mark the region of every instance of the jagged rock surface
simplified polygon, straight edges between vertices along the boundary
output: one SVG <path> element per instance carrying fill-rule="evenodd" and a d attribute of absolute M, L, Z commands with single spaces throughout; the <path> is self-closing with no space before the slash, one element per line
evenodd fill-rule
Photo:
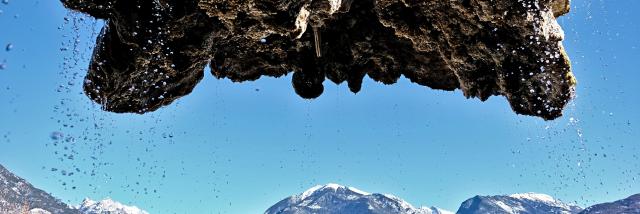
<path fill-rule="evenodd" d="M 136 207 L 124 205 L 111 199 L 107 199 L 100 201 L 93 201 L 89 199 L 85 199 L 81 204 L 75 207 L 70 206 L 62 202 L 44 191 L 34 187 L 25 180 L 15 175 L 0 165 L 0 214 L 22 214 L 26 213 L 33 214 L 147 214 L 149 213 Z"/>
<path fill-rule="evenodd" d="M 174 100 L 190 93 L 195 86 L 203 77 L 203 70 L 207 63 L 215 25 L 212 19 L 200 12 L 195 1 L 162 1 L 98 0 L 94 1 L 80 0 L 62 1 L 67 7 L 85 12 L 95 17 L 108 20 L 99 37 L 84 85 L 85 92 L 93 100 L 103 105 L 105 110 L 119 113 L 128 112 L 142 113 L 155 110 L 170 103 Z"/>
<path fill-rule="evenodd" d="M 347 82 L 352 92 L 359 92 L 365 75 L 385 84 L 393 84 L 403 75 L 418 84 L 441 90 L 462 90 L 467 97 L 475 97 L 485 100 L 494 95 L 505 96 L 516 113 L 554 119 L 562 115 L 562 110 L 571 98 L 576 82 L 571 72 L 569 59 L 561 43 L 565 35 L 555 19 L 569 11 L 569 0 L 472 0 L 448 1 L 372 0 L 298 0 L 294 1 L 270 0 L 62 0 L 65 6 L 107 21 L 96 48 L 85 83 L 85 92 L 108 111 L 142 113 L 155 110 L 189 93 L 202 78 L 205 65 L 210 61 L 211 73 L 218 78 L 227 78 L 237 82 L 255 80 L 263 76 L 279 77 L 292 72 L 294 90 L 303 98 L 314 98 L 322 95 L 325 78 L 337 83 Z"/>
<path fill-rule="evenodd" d="M 32 185 L 23 179 L 16 176 L 1 165 L 0 166 L 0 213 L 7 214 L 22 213 L 57 214 L 79 214 L 80 212 L 70 207 L 64 203 L 45 192 L 32 186 Z"/>

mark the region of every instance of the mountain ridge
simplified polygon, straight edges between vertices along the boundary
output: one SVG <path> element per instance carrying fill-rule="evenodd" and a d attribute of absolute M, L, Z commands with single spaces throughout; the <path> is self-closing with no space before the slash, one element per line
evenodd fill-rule
<path fill-rule="evenodd" d="M 8 170 L 4 166 L 0 165 L 0 213 L 18 213 L 22 212 L 26 209 L 35 213 L 47 213 L 42 211 L 55 214 L 77 214 L 78 212 L 58 199 L 45 192 L 35 187 L 25 180 L 15 175 Z"/>
<path fill-rule="evenodd" d="M 397 196 L 389 194 L 371 193 L 352 187 L 330 183 L 325 185 L 317 185 L 299 194 L 290 196 L 280 201 L 266 210 L 264 214 L 338 214 L 343 213 L 366 214 L 381 214 L 385 213 L 406 214 L 450 214 L 454 213 L 437 207 L 415 207 Z M 598 204 L 585 209 L 579 206 L 556 199 L 546 194 L 528 192 L 508 195 L 501 195 L 485 196 L 477 195 L 463 202 L 455 213 L 458 214 L 613 214 L 617 213 L 626 214 L 640 214 L 640 193 L 625 199 L 613 202 Z"/>
<path fill-rule="evenodd" d="M 17 176 L 0 164 L 0 214 L 21 214 L 25 213 L 34 214 L 148 214 L 147 212 L 134 206 L 128 206 L 112 200 L 108 198 L 101 201 L 94 201 L 87 198 L 79 205 L 75 206 L 71 206 L 63 202 L 44 191 L 35 187 L 24 179 Z"/>
<path fill-rule="evenodd" d="M 278 202 L 265 211 L 265 214 L 333 214 L 343 213 L 362 214 L 451 214 L 455 213 L 434 206 L 426 207 L 415 207 L 401 198 L 391 194 L 371 193 L 352 187 L 331 183 L 324 185 L 317 185 L 299 194 L 290 196 Z M 0 164 L 0 214 L 7 214 L 150 214 L 137 207 L 122 204 L 109 198 L 97 202 L 86 197 L 79 205 L 69 206 L 49 194 L 35 187 L 23 179 L 15 175 Z M 563 202 L 548 195 L 530 192 L 507 195 L 481 196 L 477 195 L 463 202 L 455 214 L 536 214 L 541 213 L 564 214 L 608 214 L 612 213 L 631 214 L 640 214 L 640 194 L 633 195 L 627 198 L 612 202 L 597 204 L 584 209 L 578 206 Z"/>
<path fill-rule="evenodd" d="M 579 214 L 601 214 L 614 213 L 635 214 L 640 213 L 640 194 L 636 194 L 617 201 L 598 204 L 588 207 Z"/>
<path fill-rule="evenodd" d="M 528 192 L 530 193 L 523 193 L 507 195 L 485 196 L 480 196 L 478 195 L 463 202 L 456 213 L 459 214 L 479 214 L 483 213 L 502 214 L 535 214 L 540 213 L 563 214 L 576 214 L 583 210 L 581 207 L 563 202 L 548 195 L 544 194 Z"/>
<path fill-rule="evenodd" d="M 388 213 L 411 214 L 453 214 L 453 212 L 448 211 L 435 207 L 421 207 L 417 208 L 405 201 L 394 195 L 388 194 L 370 193 L 351 187 L 330 183 L 330 184 L 314 186 L 300 194 L 294 195 L 286 198 L 277 203 L 265 211 L 265 214 L 300 214 L 323 213 Z M 342 202 L 340 205 L 336 202 Z"/>

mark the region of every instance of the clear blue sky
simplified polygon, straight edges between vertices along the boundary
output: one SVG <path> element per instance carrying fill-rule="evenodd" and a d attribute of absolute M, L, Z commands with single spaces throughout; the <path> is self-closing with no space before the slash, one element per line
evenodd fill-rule
<path fill-rule="evenodd" d="M 100 199 L 106 197 L 136 205 L 153 213 L 260 213 L 284 197 L 301 192 L 314 185 L 332 182 L 356 187 L 371 192 L 393 193 L 415 205 L 434 205 L 455 211 L 462 201 L 477 194 L 484 195 L 539 192 L 582 205 L 619 199 L 640 192 L 640 110 L 640 70 L 640 1 L 573 0 L 572 14 L 560 20 L 567 34 L 565 43 L 579 81 L 578 98 L 565 112 L 566 116 L 552 122 L 513 114 L 504 98 L 495 97 L 486 102 L 465 99 L 460 92 L 432 91 L 404 80 L 390 87 L 366 80 L 361 93 L 353 95 L 345 85 L 336 86 L 328 82 L 323 97 L 313 101 L 301 100 L 291 89 L 290 76 L 279 79 L 265 78 L 252 83 L 238 84 L 212 78 L 209 74 L 191 95 L 168 107 L 147 115 L 121 115 L 102 112 L 81 93 L 80 86 L 100 22 L 87 19 L 78 25 L 64 24 L 64 16 L 76 21 L 80 16 L 69 14 L 57 0 L 11 0 L 8 5 L 0 4 L 0 62 L 7 65 L 0 73 L 0 163 L 39 187 L 72 204 L 78 203 L 85 197 Z M 49 135 L 56 130 L 76 140 L 55 146 Z M 74 171 L 80 169 L 73 176 L 63 176 L 60 170 Z M 75 55 L 71 44 L 77 39 L 80 44 Z M 3 47 L 13 43 L 13 49 L 7 52 Z M 66 157 L 73 153 L 73 161 Z"/>

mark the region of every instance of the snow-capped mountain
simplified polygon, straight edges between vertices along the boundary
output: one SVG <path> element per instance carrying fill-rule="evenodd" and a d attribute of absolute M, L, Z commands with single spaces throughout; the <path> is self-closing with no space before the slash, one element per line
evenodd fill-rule
<path fill-rule="evenodd" d="M 5 214 L 31 213 L 34 214 L 74 214 L 78 213 L 77 211 L 45 192 L 33 186 L 25 180 L 16 176 L 1 165 L 0 166 L 0 213 Z"/>
<path fill-rule="evenodd" d="M 608 214 L 612 213 L 621 214 L 636 214 L 640 213 L 640 194 L 636 194 L 624 199 L 609 203 L 604 203 L 592 206 L 587 208 L 579 214 Z"/>
<path fill-rule="evenodd" d="M 575 214 L 581 212 L 582 208 L 562 202 L 548 195 L 535 193 L 526 193 L 522 194 L 515 194 L 507 196 L 476 196 L 462 203 L 462 204 L 456 214 L 485 214 L 489 213 L 494 214 L 537 214 L 541 213 L 550 214 Z"/>
<path fill-rule="evenodd" d="M 433 207 L 428 208 L 424 207 L 420 208 L 416 208 L 405 201 L 395 196 L 386 194 L 368 193 L 352 187 L 347 187 L 336 184 L 326 184 L 328 185 L 316 186 L 300 194 L 289 197 L 279 202 L 267 210 L 264 214 L 341 214 L 345 213 L 358 214 L 385 214 L 389 213 L 400 214 L 452 214 L 454 213 Z"/>
<path fill-rule="evenodd" d="M 25 213 L 34 214 L 149 214 L 146 212 L 136 207 L 123 205 L 110 199 L 108 199 L 98 202 L 86 199 L 78 207 L 72 207 L 64 203 L 47 193 L 33 186 L 23 179 L 18 177 L 0 165 L 0 214 L 21 214 Z"/>
<path fill-rule="evenodd" d="M 328 184 L 314 187 L 300 194 L 289 197 L 277 203 L 267 210 L 264 214 L 418 214 L 454 214 L 436 207 L 423 207 L 417 208 L 395 196 L 387 194 L 368 193 L 357 189 L 336 184 Z M 23 179 L 16 176 L 0 165 L 0 214 L 150 214 L 134 206 L 128 206 L 109 199 L 97 201 L 86 199 L 79 205 L 74 207 L 69 206 L 47 193 L 34 187 Z M 634 195 L 622 200 L 595 205 L 583 210 L 579 207 L 565 203 L 548 195 L 533 193 L 524 193 L 505 196 L 476 196 L 462 203 L 456 214 L 640 214 L 640 194 Z"/>
<path fill-rule="evenodd" d="M 149 213 L 134 206 L 128 206 L 112 200 L 111 199 L 107 199 L 100 201 L 94 201 L 90 199 L 86 199 L 76 208 L 83 214 L 147 214 Z"/>

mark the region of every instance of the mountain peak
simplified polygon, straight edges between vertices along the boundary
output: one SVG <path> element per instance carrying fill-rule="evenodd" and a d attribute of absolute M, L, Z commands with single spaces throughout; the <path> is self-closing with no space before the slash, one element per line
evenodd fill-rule
<path fill-rule="evenodd" d="M 78 212 L 56 198 L 44 191 L 35 187 L 25 180 L 15 175 L 1 165 L 0 166 L 0 213 L 22 213 L 23 206 L 26 205 L 30 208 L 30 213 L 36 214 L 59 213 L 67 213 L 74 214 Z"/>
<path fill-rule="evenodd" d="M 530 192 L 528 193 L 520 193 L 509 195 L 509 197 L 522 199 L 525 200 L 537 201 L 546 202 L 554 202 L 558 201 L 551 196 L 546 194 L 545 194 Z"/>
<path fill-rule="evenodd" d="M 322 193 L 328 191 L 335 192 L 342 191 L 349 194 L 369 195 L 371 194 L 352 187 L 349 187 L 333 183 L 329 183 L 329 184 L 315 186 L 303 192 L 302 194 L 298 195 L 299 199 L 303 200 L 315 194 Z"/>
<path fill-rule="evenodd" d="M 521 214 L 544 213 L 574 214 L 579 212 L 583 209 L 577 206 L 565 203 L 550 196 L 545 194 L 535 193 L 529 192 L 531 193 L 522 193 L 503 196 L 505 195 L 491 196 L 476 196 L 463 202 L 457 213 L 460 214 L 482 214 L 486 213 L 503 214 Z"/>
<path fill-rule="evenodd" d="M 30 208 L 29 213 L 34 214 L 100 214 L 148 214 L 147 212 L 136 207 L 124 205 L 109 198 L 101 201 L 94 201 L 86 197 L 79 206 L 72 207 L 62 202 L 58 199 L 43 191 L 33 186 L 23 179 L 15 175 L 5 168 L 0 163 L 0 213 L 23 213 L 25 203 Z"/>
<path fill-rule="evenodd" d="M 149 214 L 146 211 L 142 210 L 137 207 L 124 205 L 109 198 L 107 198 L 101 201 L 95 201 L 88 198 L 85 198 L 81 204 L 76 208 L 84 214 L 100 214 L 104 213 L 117 214 Z"/>
<path fill-rule="evenodd" d="M 370 193 L 351 187 L 330 183 L 330 184 L 314 186 L 300 194 L 289 197 L 279 202 L 267 210 L 264 214 L 300 214 L 323 213 L 327 214 L 350 213 L 360 213 L 364 214 L 385 213 L 408 214 L 450 214 L 450 212 L 434 207 L 430 207 L 415 208 L 412 205 L 396 196 L 387 194 Z"/>

